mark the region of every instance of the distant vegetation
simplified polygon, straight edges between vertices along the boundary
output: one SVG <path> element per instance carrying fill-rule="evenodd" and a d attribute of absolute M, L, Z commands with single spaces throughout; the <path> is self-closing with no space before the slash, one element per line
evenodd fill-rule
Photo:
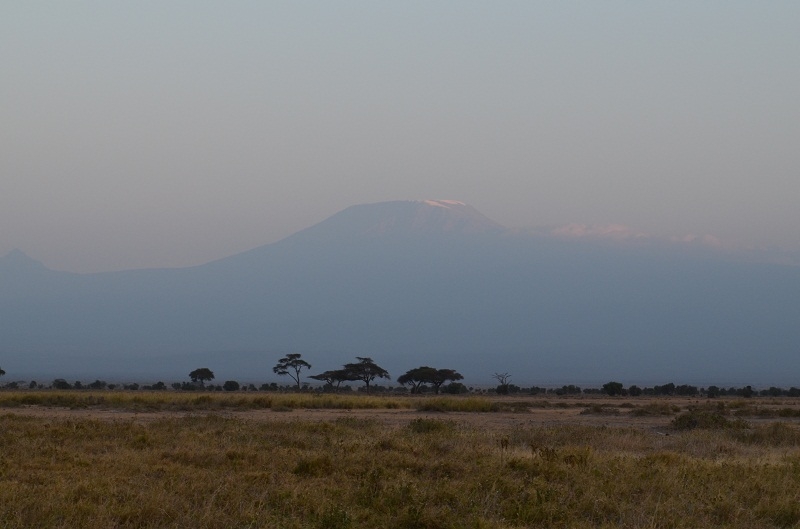
<path fill-rule="evenodd" d="M 398 378 L 399 386 L 373 384 L 355 388 L 341 384 L 348 380 L 329 371 L 308 377 L 321 381 L 324 385 L 313 387 L 304 383 L 298 391 L 296 384 L 283 386 L 276 383 L 242 384 L 234 380 L 228 380 L 219 385 L 203 383 L 208 379 L 168 383 L 161 381 L 152 384 L 126 383 L 108 383 L 99 379 L 91 383 L 71 382 L 59 377 L 48 384 L 32 381 L 13 381 L 0 386 L 0 390 L 73 390 L 114 392 L 127 391 L 162 391 L 169 390 L 187 392 L 241 392 L 339 393 L 368 392 L 375 394 L 401 395 L 410 393 L 416 395 L 434 394 L 515 395 L 567 396 L 572 395 L 602 395 L 614 397 L 692 396 L 712 399 L 719 397 L 740 397 L 744 398 L 761 397 L 800 397 L 800 388 L 795 387 L 785 388 L 773 386 L 758 390 L 750 386 L 725 388 L 716 386 L 700 387 L 670 383 L 662 386 L 644 387 L 633 385 L 627 388 L 621 388 L 619 383 L 608 383 L 599 388 L 581 388 L 572 384 L 554 388 L 545 388 L 536 386 L 520 387 L 513 384 L 504 384 L 488 388 L 472 387 L 459 382 L 426 384 L 417 379 L 412 383 L 403 375 Z"/>
<path fill-rule="evenodd" d="M 279 359 L 272 372 L 280 376 L 288 376 L 295 382 L 289 386 L 282 386 L 274 382 L 259 384 L 241 384 L 235 380 L 227 380 L 222 385 L 206 384 L 215 378 L 214 372 L 206 367 L 195 369 L 189 373 L 190 381 L 174 382 L 168 385 L 161 381 L 146 386 L 135 382 L 122 384 L 108 383 L 99 379 L 87 384 L 77 381 L 71 383 L 62 378 L 55 379 L 48 385 L 34 381 L 26 382 L 14 381 L 6 383 L 1 389 L 17 389 L 94 390 L 161 391 L 171 389 L 176 391 L 277 392 L 297 391 L 302 392 L 350 392 L 355 389 L 345 382 L 363 382 L 363 386 L 355 388 L 359 391 L 381 393 L 410 394 L 443 393 L 447 394 L 548 395 L 604 395 L 612 397 L 665 396 L 694 396 L 712 398 L 729 396 L 749 398 L 758 396 L 767 397 L 800 397 L 800 387 L 783 388 L 774 386 L 758 390 L 749 385 L 741 387 L 721 387 L 714 385 L 706 387 L 670 383 L 648 387 L 632 385 L 626 388 L 621 382 L 611 381 L 599 387 L 582 388 L 575 385 L 566 385 L 556 388 L 545 388 L 536 386 L 520 387 L 510 382 L 512 375 L 507 372 L 496 372 L 490 376 L 500 383 L 495 387 L 485 388 L 468 386 L 460 382 L 464 377 L 454 369 L 422 366 L 408 370 L 397 378 L 398 386 L 373 384 L 376 379 L 390 379 L 389 373 L 368 357 L 356 357 L 356 362 L 348 363 L 339 369 L 326 371 L 306 377 L 324 384 L 314 387 L 302 381 L 301 372 L 313 367 L 298 353 L 291 353 Z M 0 376 L 6 375 L 5 371 L 0 368 Z"/>

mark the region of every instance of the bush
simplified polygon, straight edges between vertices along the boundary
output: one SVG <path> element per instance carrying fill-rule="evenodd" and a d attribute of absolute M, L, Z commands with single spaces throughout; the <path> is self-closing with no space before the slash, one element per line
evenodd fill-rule
<path fill-rule="evenodd" d="M 320 476 L 330 473 L 333 468 L 333 463 L 329 456 L 326 454 L 320 456 L 300 459 L 292 471 L 295 475 L 302 476 Z"/>
<path fill-rule="evenodd" d="M 224 382 L 223 386 L 222 386 L 225 391 L 237 391 L 240 389 L 240 385 L 237 381 L 231 380 Z"/>
<path fill-rule="evenodd" d="M 409 430 L 414 433 L 431 433 L 436 432 L 449 431 L 454 429 L 454 424 L 449 421 L 443 421 L 432 419 L 417 418 L 411 421 L 408 425 Z"/>
<path fill-rule="evenodd" d="M 66 380 L 62 379 L 55 379 L 52 384 L 52 388 L 61 390 L 65 390 L 72 389 L 72 387 Z"/>
<path fill-rule="evenodd" d="M 468 391 L 467 387 L 463 384 L 459 382 L 452 382 L 447 385 L 442 387 L 441 392 L 448 394 L 460 394 L 467 393 Z"/>
<path fill-rule="evenodd" d="M 672 415 L 680 410 L 680 408 L 671 405 L 667 403 L 658 402 L 654 402 L 634 409 L 629 412 L 633 416 L 657 416 Z"/>
<path fill-rule="evenodd" d="M 621 382 L 612 382 L 605 383 L 602 387 L 603 392 L 610 396 L 615 396 L 624 394 L 624 388 Z"/>
<path fill-rule="evenodd" d="M 740 429 L 749 428 L 749 424 L 741 419 L 729 420 L 719 411 L 712 412 L 696 410 L 691 410 L 674 418 L 671 424 L 674 429 L 679 430 L 686 430 L 698 428 L 707 429 L 724 429 L 731 428 Z"/>

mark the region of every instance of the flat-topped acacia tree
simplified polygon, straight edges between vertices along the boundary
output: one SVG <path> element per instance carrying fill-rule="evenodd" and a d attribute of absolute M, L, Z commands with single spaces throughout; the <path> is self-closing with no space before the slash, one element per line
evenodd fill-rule
<path fill-rule="evenodd" d="M 291 353 L 280 359 L 273 369 L 274 373 L 282 376 L 284 375 L 288 375 L 296 382 L 297 390 L 301 390 L 300 373 L 303 369 L 310 369 L 311 365 L 300 357 L 303 355 L 296 353 Z"/>
<path fill-rule="evenodd" d="M 438 369 L 426 366 L 423 366 L 409 370 L 404 374 L 397 378 L 397 382 L 404 385 L 411 385 L 411 393 L 418 393 L 422 384 L 429 384 L 434 388 L 434 392 L 438 394 L 441 386 L 447 381 L 453 381 L 462 380 L 463 376 L 455 370 L 449 369 Z"/>
<path fill-rule="evenodd" d="M 331 370 L 315 375 L 310 375 L 308 378 L 324 382 L 328 386 L 338 391 L 342 382 L 350 380 L 353 380 L 345 369 L 340 369 L 336 370 Z"/>
<path fill-rule="evenodd" d="M 349 380 L 358 380 L 364 382 L 367 393 L 369 393 L 370 383 L 376 378 L 390 378 L 389 372 L 379 366 L 369 357 L 356 357 L 359 362 L 344 364 L 344 370 L 347 374 Z"/>

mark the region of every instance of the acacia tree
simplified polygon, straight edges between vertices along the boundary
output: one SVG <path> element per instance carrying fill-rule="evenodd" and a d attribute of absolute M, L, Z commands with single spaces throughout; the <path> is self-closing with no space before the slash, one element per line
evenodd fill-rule
<path fill-rule="evenodd" d="M 363 381 L 367 392 L 369 392 L 370 384 L 375 378 L 390 378 L 389 372 L 379 366 L 369 357 L 356 357 L 359 362 L 345 364 L 344 369 L 347 375 L 347 380 L 356 380 Z"/>
<path fill-rule="evenodd" d="M 462 380 L 463 376 L 454 370 L 450 369 L 438 369 L 426 366 L 422 366 L 408 371 L 397 378 L 397 382 L 404 385 L 411 385 L 411 393 L 418 393 L 422 384 L 432 384 L 434 391 L 438 395 L 441 386 L 448 380 L 453 381 Z"/>
<path fill-rule="evenodd" d="M 324 382 L 338 391 L 340 385 L 343 381 L 352 380 L 352 378 L 348 378 L 349 374 L 343 369 L 339 369 L 337 370 L 332 370 L 326 371 L 317 375 L 310 375 L 309 378 Z"/>
<path fill-rule="evenodd" d="M 280 359 L 277 364 L 273 369 L 274 373 L 282 376 L 285 375 L 289 375 L 296 383 L 297 389 L 301 390 L 300 379 L 300 372 L 304 369 L 310 369 L 311 365 L 300 357 L 303 355 L 297 353 L 292 353 Z"/>
<path fill-rule="evenodd" d="M 435 393 L 438 394 L 441 386 L 448 381 L 454 381 L 463 380 L 464 377 L 456 371 L 451 369 L 437 369 L 434 377 L 431 383 L 433 385 Z"/>
<path fill-rule="evenodd" d="M 424 366 L 412 369 L 397 378 L 397 382 L 403 385 L 409 385 L 411 388 L 411 393 L 417 393 L 420 391 L 420 387 L 431 380 L 436 370 L 430 367 Z"/>
<path fill-rule="evenodd" d="M 190 372 L 189 376 L 193 383 L 200 382 L 201 386 L 204 386 L 204 382 L 212 380 L 215 378 L 214 373 L 210 369 L 206 368 L 198 368 L 191 372 Z"/>
<path fill-rule="evenodd" d="M 0 376 L 2 376 L 6 374 L 6 373 L 1 367 L 0 369 Z"/>

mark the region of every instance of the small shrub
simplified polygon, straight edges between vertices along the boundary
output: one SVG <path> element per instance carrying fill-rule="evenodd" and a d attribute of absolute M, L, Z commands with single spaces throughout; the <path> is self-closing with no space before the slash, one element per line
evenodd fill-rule
<path fill-rule="evenodd" d="M 750 424 L 740 419 L 731 420 L 718 412 L 714 412 L 695 410 L 691 410 L 674 418 L 671 424 L 674 429 L 679 430 L 688 430 L 697 428 L 708 429 L 728 429 L 726 428 L 739 429 L 748 428 Z"/>
<path fill-rule="evenodd" d="M 352 520 L 347 511 L 338 506 L 332 508 L 325 511 L 320 517 L 318 527 L 321 529 L 348 529 L 352 527 Z"/>
<path fill-rule="evenodd" d="M 323 475 L 332 469 L 333 465 L 329 456 L 327 455 L 323 455 L 318 457 L 300 459 L 293 470 L 293 473 L 300 476 L 318 476 Z"/>
<path fill-rule="evenodd" d="M 419 434 L 422 433 L 432 433 L 453 430 L 454 424 L 449 421 L 443 421 L 431 419 L 418 418 L 413 420 L 409 423 L 408 427 L 411 432 Z"/>
<path fill-rule="evenodd" d="M 800 446 L 800 430 L 785 423 L 781 422 L 776 422 L 771 424 L 765 425 L 751 430 L 743 431 L 737 436 L 737 440 L 750 444 L 757 444 L 767 446 Z"/>
<path fill-rule="evenodd" d="M 500 402 L 496 402 L 492 403 L 491 407 L 491 411 L 496 412 L 505 412 L 522 413 L 526 413 L 530 411 L 530 403 L 523 401 L 515 401 L 509 402 L 504 401 Z"/>
<path fill-rule="evenodd" d="M 619 409 L 607 405 L 597 404 L 593 404 L 580 412 L 581 415 L 620 415 Z"/>
<path fill-rule="evenodd" d="M 468 392 L 468 388 L 463 384 L 459 382 L 452 382 L 447 385 L 442 387 L 442 392 L 449 394 L 462 394 Z"/>
<path fill-rule="evenodd" d="M 664 402 L 654 402 L 634 409 L 629 412 L 631 415 L 639 417 L 646 416 L 660 416 L 673 415 L 681 409 L 677 407 Z"/>

